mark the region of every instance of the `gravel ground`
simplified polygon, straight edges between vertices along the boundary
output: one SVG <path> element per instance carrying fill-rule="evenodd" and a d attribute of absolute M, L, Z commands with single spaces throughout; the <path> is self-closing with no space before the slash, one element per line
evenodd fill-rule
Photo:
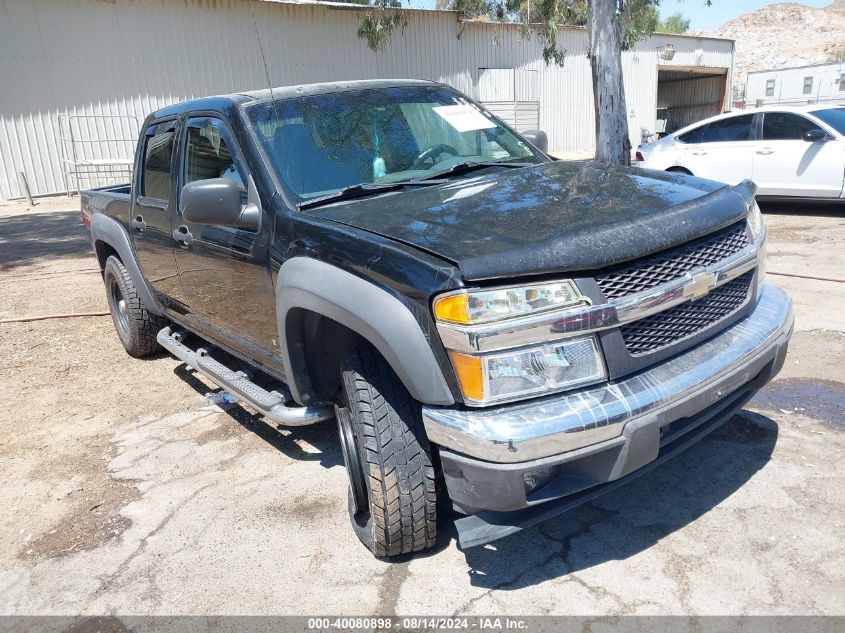
<path fill-rule="evenodd" d="M 568 514 L 486 547 L 460 552 L 447 524 L 433 553 L 392 563 L 376 560 L 356 541 L 346 518 L 346 478 L 332 423 L 291 431 L 274 431 L 243 407 L 224 411 L 203 401 L 210 386 L 166 354 L 138 361 L 124 354 L 107 316 L 0 324 L 0 392 L 5 399 L 0 422 L 0 614 L 598 614 L 845 614 L 845 283 L 783 276 L 779 273 L 845 278 L 845 208 L 833 209 L 768 209 L 770 281 L 787 289 L 795 301 L 797 326 L 784 371 L 740 415 L 679 457 L 628 486 Z M 79 219 L 77 199 L 43 199 L 33 210 L 21 205 L 0 205 L 0 320 L 34 315 L 105 311 L 105 293 Z"/>

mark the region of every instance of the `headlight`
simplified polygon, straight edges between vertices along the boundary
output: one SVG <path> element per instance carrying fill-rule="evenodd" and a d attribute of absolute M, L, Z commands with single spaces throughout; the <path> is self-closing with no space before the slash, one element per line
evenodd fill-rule
<path fill-rule="evenodd" d="M 767 252 L 767 248 L 765 240 L 758 251 L 757 281 L 758 288 L 764 283 L 766 274 Z"/>
<path fill-rule="evenodd" d="M 571 281 L 561 281 L 528 286 L 474 291 L 462 291 L 445 295 L 436 299 L 434 303 L 434 313 L 439 321 L 464 324 L 478 324 L 588 303 L 587 299 L 581 295 Z"/>
<path fill-rule="evenodd" d="M 765 226 L 759 206 L 755 200 L 748 215 L 747 220 L 752 239 L 756 242 L 765 230 Z M 765 238 L 759 246 L 757 254 L 758 260 L 757 283 L 758 288 L 764 282 L 766 269 L 766 263 L 767 251 Z"/>
<path fill-rule="evenodd" d="M 604 379 L 607 373 L 594 335 L 557 343 L 499 353 L 477 356 L 451 352 L 450 356 L 466 401 L 477 404 L 488 404 L 516 399 L 571 388 Z"/>
<path fill-rule="evenodd" d="M 753 239 L 757 239 L 764 227 L 764 223 L 762 217 L 759 206 L 755 200 L 747 217 L 748 225 Z"/>

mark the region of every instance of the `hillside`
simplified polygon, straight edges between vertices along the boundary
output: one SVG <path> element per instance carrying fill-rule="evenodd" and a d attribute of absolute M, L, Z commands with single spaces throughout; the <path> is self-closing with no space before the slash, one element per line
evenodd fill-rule
<path fill-rule="evenodd" d="M 714 31 L 695 33 L 703 35 L 728 38 L 736 41 L 734 85 L 744 87 L 748 71 L 800 66 L 826 62 L 831 54 L 845 50 L 845 0 L 837 0 L 828 7 L 816 9 L 797 3 L 785 3 L 771 4 L 733 19 Z"/>

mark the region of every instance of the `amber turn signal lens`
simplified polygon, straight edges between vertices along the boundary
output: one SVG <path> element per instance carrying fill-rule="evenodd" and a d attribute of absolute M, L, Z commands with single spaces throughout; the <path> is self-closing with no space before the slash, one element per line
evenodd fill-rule
<path fill-rule="evenodd" d="M 484 401 L 484 382 L 482 362 L 480 358 L 466 355 L 455 352 L 450 352 L 450 357 L 464 396 L 475 401 Z"/>
<path fill-rule="evenodd" d="M 468 308 L 468 295 L 464 294 L 458 294 L 441 298 L 436 301 L 434 305 L 435 316 L 439 320 L 460 323 L 470 323 L 470 318 Z"/>

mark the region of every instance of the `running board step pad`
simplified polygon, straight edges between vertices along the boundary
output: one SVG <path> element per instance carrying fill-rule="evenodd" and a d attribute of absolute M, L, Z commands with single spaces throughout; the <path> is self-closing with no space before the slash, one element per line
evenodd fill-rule
<path fill-rule="evenodd" d="M 267 391 L 247 378 L 243 374 L 234 371 L 209 356 L 197 356 L 196 363 L 199 369 L 208 374 L 226 389 L 265 410 L 269 410 L 276 405 L 284 403 L 284 399 L 277 393 Z"/>

